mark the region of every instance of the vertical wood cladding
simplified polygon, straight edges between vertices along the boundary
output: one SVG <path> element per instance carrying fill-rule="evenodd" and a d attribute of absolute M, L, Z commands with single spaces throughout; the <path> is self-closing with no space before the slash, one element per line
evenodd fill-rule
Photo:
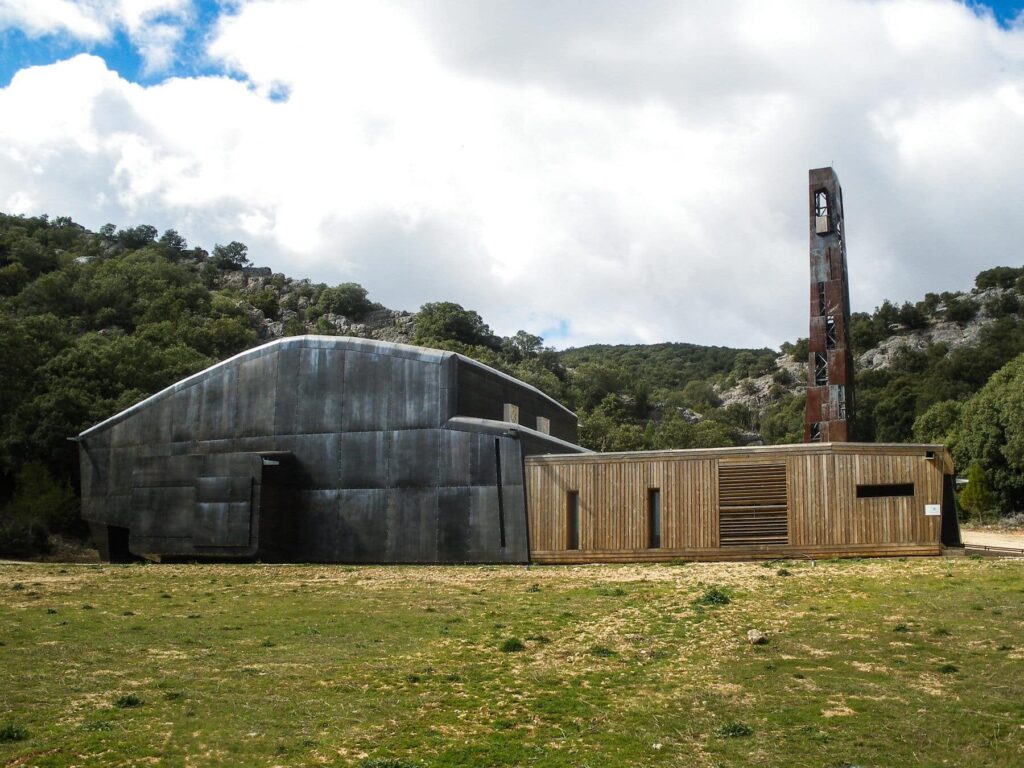
<path fill-rule="evenodd" d="M 803 554 L 937 554 L 940 550 L 941 518 L 924 515 L 925 504 L 941 504 L 943 475 L 952 473 L 952 462 L 942 446 L 833 444 L 805 445 L 620 454 L 592 454 L 527 457 L 525 466 L 530 559 L 540 563 L 775 557 Z M 914 483 L 914 495 L 857 499 L 857 484 Z M 567 501 L 569 492 L 578 492 L 581 514 L 578 551 L 567 551 Z M 648 500 L 650 489 L 661 490 L 661 547 L 650 548 Z"/>

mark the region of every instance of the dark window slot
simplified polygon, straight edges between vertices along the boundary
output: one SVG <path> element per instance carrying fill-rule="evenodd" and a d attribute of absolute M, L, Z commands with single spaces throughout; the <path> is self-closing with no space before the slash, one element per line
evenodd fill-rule
<path fill-rule="evenodd" d="M 580 501 L 578 491 L 569 491 L 567 494 L 567 549 L 572 550 L 576 550 L 580 549 Z"/>
<path fill-rule="evenodd" d="M 648 546 L 652 549 L 656 549 L 661 547 L 661 502 L 660 489 L 653 488 L 648 490 Z"/>
<path fill-rule="evenodd" d="M 497 500 L 501 548 L 506 548 L 506 543 L 505 518 L 503 504 L 503 488 L 501 466 L 500 438 L 495 438 L 495 454 L 496 470 Z"/>
<path fill-rule="evenodd" d="M 891 484 L 868 484 L 856 486 L 856 498 L 903 497 L 914 496 L 915 492 L 915 488 L 913 483 L 895 483 Z"/>

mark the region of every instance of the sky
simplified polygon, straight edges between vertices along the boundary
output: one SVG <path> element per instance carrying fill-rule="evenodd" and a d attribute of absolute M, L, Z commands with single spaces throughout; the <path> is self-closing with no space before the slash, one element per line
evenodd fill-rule
<path fill-rule="evenodd" d="M 194 246 L 245 241 L 254 264 L 328 283 L 359 282 L 386 307 L 414 310 L 426 302 L 451 300 L 478 311 L 498 334 L 529 330 L 554 346 L 675 341 L 744 347 L 775 346 L 807 334 L 808 274 L 807 170 L 832 165 L 843 186 L 852 309 L 870 312 L 885 299 L 918 301 L 927 291 L 966 290 L 979 270 L 1024 262 L 1024 1 L 986 4 L 939 0 L 725 0 L 680 3 L 673 0 L 467 0 L 351 2 L 332 0 L 0 0 L 0 212 L 70 217 L 94 231 L 106 223 L 174 228 Z"/>

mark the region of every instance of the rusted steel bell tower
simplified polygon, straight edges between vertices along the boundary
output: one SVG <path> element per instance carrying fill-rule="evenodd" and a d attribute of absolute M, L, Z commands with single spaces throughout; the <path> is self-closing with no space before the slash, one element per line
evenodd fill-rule
<path fill-rule="evenodd" d="M 804 442 L 844 442 L 850 439 L 854 403 L 853 380 L 853 360 L 849 342 L 850 310 L 844 227 L 842 193 L 838 179 L 832 168 L 822 168 L 809 171 L 810 299 L 809 368 L 804 437 Z"/>

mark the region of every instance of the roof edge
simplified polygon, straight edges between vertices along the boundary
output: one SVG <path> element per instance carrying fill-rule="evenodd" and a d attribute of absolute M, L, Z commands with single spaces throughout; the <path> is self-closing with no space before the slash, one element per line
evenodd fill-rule
<path fill-rule="evenodd" d="M 451 351 L 398 343 L 355 337 L 308 334 L 298 336 L 282 337 L 248 349 L 231 356 L 174 383 L 79 433 L 77 439 L 84 439 L 107 429 L 155 403 L 195 384 L 219 370 L 245 359 L 256 358 L 290 346 L 297 346 L 301 348 L 343 348 L 353 351 L 374 354 L 394 354 L 440 364 L 454 358 L 459 359 L 537 393 L 575 418 L 576 414 L 535 387 L 468 357 Z"/>

